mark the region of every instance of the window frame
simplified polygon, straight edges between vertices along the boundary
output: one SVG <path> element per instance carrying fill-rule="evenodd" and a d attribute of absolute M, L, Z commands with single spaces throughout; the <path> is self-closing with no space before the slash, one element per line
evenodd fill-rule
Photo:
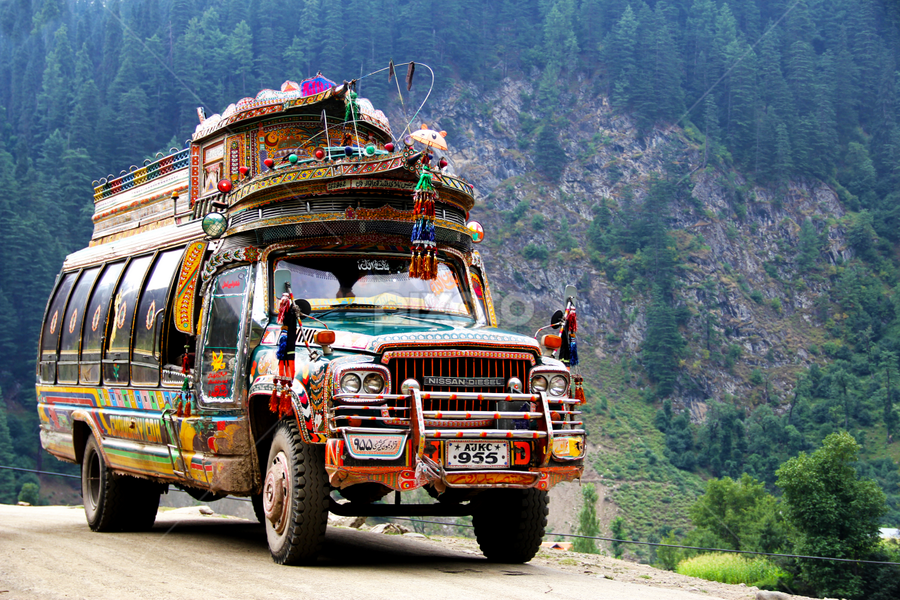
<path fill-rule="evenodd" d="M 100 362 L 101 386 L 126 387 L 131 384 L 131 377 L 130 366 L 133 347 L 133 338 L 138 302 L 147 278 L 160 251 L 158 249 L 149 253 L 145 253 L 130 257 L 122 272 L 112 293 L 108 308 L 108 314 L 105 333 L 101 343 L 101 357 Z M 132 263 L 150 256 L 150 260 L 142 275 L 135 294 L 135 306 L 132 315 L 132 321 L 128 333 L 127 349 L 123 352 L 118 350 L 111 351 L 109 345 L 111 326 L 116 324 L 110 322 L 108 317 L 114 305 L 113 300 L 129 271 Z M 104 365 L 108 364 L 113 365 L 117 364 L 126 366 L 127 375 L 123 381 L 106 380 Z"/>
<path fill-rule="evenodd" d="M 60 309 L 64 319 L 69 300 L 83 269 L 79 269 L 67 272 L 61 271 L 58 275 L 51 294 L 48 301 L 41 327 L 41 333 L 38 345 L 37 375 L 40 383 L 52 385 L 58 383 L 58 365 L 62 323 L 59 324 L 60 328 L 56 336 L 55 348 L 50 359 L 45 359 L 44 341 L 47 319 L 50 315 L 50 310 L 61 288 L 68 276 L 75 275 Z"/>
<path fill-rule="evenodd" d="M 240 410 L 246 391 L 245 373 L 249 347 L 248 341 L 252 327 L 251 318 L 259 273 L 263 263 L 260 261 L 256 263 L 237 263 L 218 271 L 211 277 L 202 299 L 201 318 L 196 336 L 196 360 L 194 372 L 194 390 L 198 408 L 209 410 Z M 248 268 L 248 277 L 243 302 L 243 312 L 239 320 L 241 328 L 237 336 L 234 372 L 231 397 L 227 400 L 219 401 L 209 401 L 203 392 L 203 378 L 205 363 L 204 357 L 206 350 L 212 306 L 212 300 L 217 284 L 218 278 L 241 268 Z"/>
<path fill-rule="evenodd" d="M 104 351 L 107 335 L 106 331 L 109 321 L 109 315 L 113 304 L 112 297 L 129 265 L 133 257 L 125 257 L 123 261 L 122 259 L 113 260 L 101 263 L 102 269 L 93 287 L 86 306 L 89 306 L 97 289 L 97 286 L 108 268 L 112 265 L 121 263 L 122 267 L 113 284 L 108 303 L 104 323 L 104 329 L 100 336 L 100 342 L 96 360 L 85 360 L 84 355 L 84 338 L 85 330 L 82 326 L 82 337 L 80 342 L 79 361 L 79 385 L 104 386 L 102 368 Z M 84 366 L 96 364 L 98 369 L 98 376 L 96 381 L 84 381 Z"/>
<path fill-rule="evenodd" d="M 81 268 L 66 303 L 66 311 L 64 314 L 68 313 L 69 305 L 72 300 L 72 295 L 84 277 L 85 273 L 95 268 L 97 269 L 97 273 L 87 292 L 84 305 L 81 309 L 82 313 L 77 334 L 72 333 L 75 337 L 76 343 L 76 347 L 74 355 L 74 360 L 69 360 L 63 361 L 61 356 L 62 330 L 60 333 L 60 339 L 58 344 L 57 359 L 57 380 L 61 383 L 76 385 L 80 383 L 81 378 L 80 374 L 81 354 L 83 339 L 84 328 L 87 306 L 90 302 L 97 284 L 102 274 L 105 267 L 105 263 L 101 264 Z M 67 380 L 63 382 L 59 377 L 59 371 L 61 365 L 72 366 L 75 368 L 76 376 L 74 380 Z"/>
<path fill-rule="evenodd" d="M 146 273 L 136 300 L 129 351 L 129 380 L 132 386 L 146 388 L 160 387 L 162 379 L 162 359 L 168 340 L 167 329 L 168 319 L 172 317 L 171 310 L 172 296 L 176 287 L 181 266 L 187 246 L 183 245 L 157 250 Z M 169 280 L 162 307 L 163 311 L 155 321 L 154 328 L 160 328 L 156 333 L 158 337 L 158 350 L 160 358 L 155 365 L 148 362 L 135 361 L 135 338 L 134 340 L 138 317 L 137 311 L 140 307 L 146 291 L 146 287 L 161 256 L 170 251 L 180 252 L 179 256 Z M 157 382 L 154 384 L 134 382 L 133 366 L 150 369 L 157 369 Z"/>

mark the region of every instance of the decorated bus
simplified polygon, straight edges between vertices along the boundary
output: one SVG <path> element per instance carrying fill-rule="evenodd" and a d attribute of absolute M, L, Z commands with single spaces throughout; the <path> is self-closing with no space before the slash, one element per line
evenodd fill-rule
<path fill-rule="evenodd" d="M 448 169 L 446 133 L 418 124 L 393 133 L 385 114 L 355 92 L 356 82 L 338 84 L 320 76 L 243 99 L 211 117 L 198 108 L 200 123 L 185 147 L 94 183 L 94 232 L 88 247 L 67 256 L 47 305 L 40 339 L 36 386 L 43 447 L 57 458 L 81 464 L 84 511 L 94 531 L 143 530 L 153 525 L 162 493 L 172 485 L 207 501 L 231 495 L 251 498 L 276 563 L 312 563 L 323 545 L 329 512 L 350 516 L 472 516 L 475 534 L 486 558 L 520 563 L 532 559 L 544 533 L 551 486 L 581 477 L 585 434 L 578 409 L 584 398 L 577 366 L 575 295 L 570 285 L 542 329 L 530 336 L 499 330 L 485 266 L 475 244 L 485 236 L 480 225 L 467 219 L 474 204 L 474 186 Z M 423 487 L 417 503 L 403 499 Z"/>

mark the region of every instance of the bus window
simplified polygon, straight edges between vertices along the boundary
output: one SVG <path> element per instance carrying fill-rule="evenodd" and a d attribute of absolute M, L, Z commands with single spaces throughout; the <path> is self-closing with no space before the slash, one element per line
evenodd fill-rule
<path fill-rule="evenodd" d="M 175 273 L 179 266 L 183 251 L 183 247 L 160 254 L 142 292 L 137 312 L 134 330 L 132 365 L 132 380 L 137 385 L 159 385 L 159 361 L 157 357 L 162 355 L 161 339 L 165 330 L 165 324 L 170 315 L 165 312 L 167 296 Z"/>
<path fill-rule="evenodd" d="M 84 318 L 85 307 L 90 293 L 101 267 L 95 267 L 83 271 L 73 291 L 68 303 L 62 327 L 58 368 L 58 380 L 62 383 L 78 383 L 78 356 Z"/>
<path fill-rule="evenodd" d="M 86 320 L 83 331 L 80 377 L 80 382 L 84 384 L 100 384 L 100 368 L 101 346 L 104 338 L 111 295 L 124 267 L 125 262 L 118 262 L 106 266 L 93 292 L 86 311 Z"/>
<path fill-rule="evenodd" d="M 78 273 L 67 273 L 57 289 L 45 318 L 41 340 L 40 373 L 41 382 L 54 383 L 56 379 L 56 367 L 59 333 L 63 325 L 66 302 L 76 277 Z"/>
<path fill-rule="evenodd" d="M 204 322 L 205 331 L 203 335 L 204 343 L 200 371 L 201 402 L 206 404 L 230 402 L 233 398 L 238 365 L 237 357 L 240 341 L 243 337 L 250 275 L 250 267 L 243 266 L 222 273 L 218 275 L 211 293 L 208 316 Z"/>
<path fill-rule="evenodd" d="M 133 320 L 137 296 L 153 257 L 149 255 L 131 260 L 111 299 L 110 315 L 103 359 L 103 383 L 114 384 L 127 384 L 129 380 L 128 366 Z"/>

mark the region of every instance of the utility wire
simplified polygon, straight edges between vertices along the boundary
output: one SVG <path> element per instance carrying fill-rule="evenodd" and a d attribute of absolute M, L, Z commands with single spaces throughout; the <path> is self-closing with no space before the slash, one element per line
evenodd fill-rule
<path fill-rule="evenodd" d="M 714 552 L 720 552 L 780 557 L 859 563 L 900 566 L 899 562 L 876 561 L 840 558 L 799 555 L 791 554 L 769 553 L 728 549 L 700 547 L 671 544 L 627 540 L 605 537 L 555 533 L 545 533 L 545 537 L 552 536 L 598 540 L 622 543 L 645 545 L 657 547 L 666 547 L 699 550 Z M 430 521 L 405 517 L 393 517 L 393 518 L 423 523 L 427 523 L 440 525 L 473 528 L 473 525 Z"/>
<path fill-rule="evenodd" d="M 805 559 L 870 564 L 900 566 L 899 562 L 877 561 L 841 558 L 775 553 L 770 553 L 717 548 L 702 547 L 628 540 L 598 536 L 588 536 L 575 534 L 545 533 L 544 537 L 551 536 L 598 540 L 620 543 L 644 545 L 656 547 L 665 547 L 706 551 L 756 555 L 776 557 Z M 434 521 L 405 517 L 392 517 L 392 519 L 454 527 L 474 528 L 474 525 Z M 0 469 L 19 471 L 73 478 L 80 478 L 80 476 L 0 465 Z M 233 497 L 234 500 L 250 502 L 250 498 Z M 183 490 L 173 490 L 181 492 Z"/>

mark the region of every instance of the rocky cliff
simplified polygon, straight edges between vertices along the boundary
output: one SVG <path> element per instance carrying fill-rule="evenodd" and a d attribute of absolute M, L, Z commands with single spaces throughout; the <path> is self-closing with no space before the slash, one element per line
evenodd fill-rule
<path fill-rule="evenodd" d="M 668 203 L 665 219 L 677 247 L 675 301 L 681 311 L 680 330 L 687 344 L 680 356 L 677 383 L 671 397 L 674 409 L 687 408 L 695 424 L 703 420 L 710 400 L 753 406 L 767 403 L 776 414 L 787 411 L 798 372 L 821 359 L 816 349 L 823 340 L 824 311 L 815 301 L 832 285 L 826 276 L 804 277 L 798 265 L 801 225 L 808 219 L 816 229 L 819 265 L 837 264 L 850 258 L 837 193 L 819 181 L 793 181 L 776 188 L 755 187 L 729 166 L 728 153 L 704 148 L 705 137 L 685 120 L 679 125 L 640 133 L 628 115 L 612 109 L 605 97 L 594 92 L 589 81 L 578 82 L 560 96 L 560 106 L 578 106 L 554 121 L 552 137 L 543 132 L 549 118 L 534 99 L 530 83 L 505 79 L 492 93 L 480 94 L 473 86 L 457 85 L 429 106 L 420 118 L 434 128 L 448 130 L 450 168 L 475 184 L 480 200 L 470 216 L 484 224 L 487 238 L 481 249 L 487 263 L 501 324 L 533 333 L 560 304 L 565 283 L 578 285 L 579 339 L 583 370 L 598 413 L 619 408 L 618 421 L 629 421 L 618 440 L 608 418 L 596 427 L 592 439 L 592 478 L 604 486 L 600 499 L 628 501 L 619 488 L 630 479 L 607 471 L 611 456 L 630 448 L 649 456 L 648 465 L 663 453 L 659 432 L 648 424 L 660 402 L 644 392 L 652 387 L 639 365 L 647 327 L 648 294 L 634 285 L 626 265 L 636 257 L 627 255 L 608 261 L 593 249 L 588 233 L 601 203 L 620 219 L 625 207 L 641 209 L 653 174 L 663 177 L 665 165 L 679 164 L 687 191 Z M 698 491 L 699 479 L 670 471 L 676 488 L 660 490 L 658 499 L 679 497 L 672 526 L 682 523 L 687 499 Z M 555 522 L 558 531 L 573 521 L 579 494 L 565 493 L 566 515 Z M 392 120 L 396 129 L 404 120 L 396 113 Z M 635 506 L 624 510 L 634 519 Z M 656 476 L 666 486 L 667 475 Z"/>

